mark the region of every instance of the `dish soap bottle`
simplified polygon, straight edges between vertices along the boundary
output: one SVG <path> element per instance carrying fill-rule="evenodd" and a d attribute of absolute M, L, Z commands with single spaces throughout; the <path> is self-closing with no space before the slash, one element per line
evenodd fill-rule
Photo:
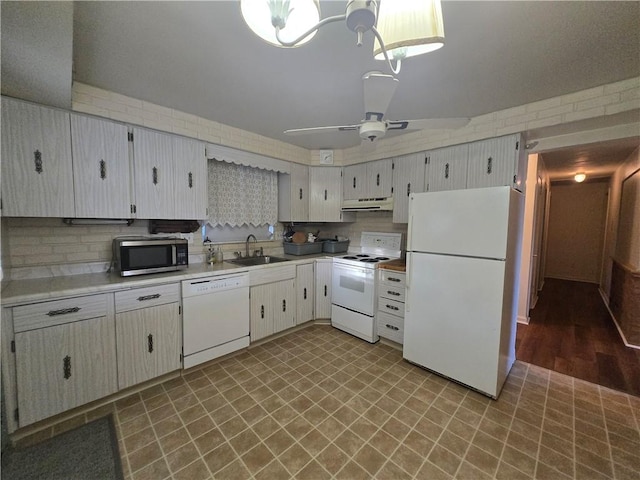
<path fill-rule="evenodd" d="M 206 255 L 206 262 L 210 264 L 212 264 L 216 263 L 216 255 L 214 249 L 212 245 L 208 245 L 208 251 Z"/>
<path fill-rule="evenodd" d="M 223 254 L 221 246 L 220 248 L 219 246 L 215 253 L 215 259 L 216 263 L 220 263 L 219 264 L 223 262 Z"/>

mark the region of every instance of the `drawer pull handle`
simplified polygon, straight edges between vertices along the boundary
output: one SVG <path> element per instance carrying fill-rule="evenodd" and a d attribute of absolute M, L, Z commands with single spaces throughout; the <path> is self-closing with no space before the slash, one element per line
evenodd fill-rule
<path fill-rule="evenodd" d="M 148 352 L 151 353 L 153 352 L 153 336 L 154 335 L 150 334 L 148 336 Z"/>
<path fill-rule="evenodd" d="M 301 187 L 299 190 L 299 199 L 302 199 L 303 197 L 303 190 Z"/>
<path fill-rule="evenodd" d="M 401 279 L 393 277 L 388 277 L 387 279 L 388 281 L 397 282 L 401 282 Z"/>
<path fill-rule="evenodd" d="M 387 293 L 394 296 L 400 296 L 401 294 L 401 293 L 393 291 L 389 291 L 388 289 Z"/>
<path fill-rule="evenodd" d="M 64 357 L 63 362 L 63 374 L 65 379 L 69 379 L 71 376 L 71 359 L 68 355 Z"/>
<path fill-rule="evenodd" d="M 188 186 L 190 189 L 193 188 L 193 176 L 192 172 L 189 172 L 188 175 Z"/>
<path fill-rule="evenodd" d="M 327 290 L 327 285 L 324 285 L 324 296 L 327 297 L 328 289 Z"/>
<path fill-rule="evenodd" d="M 106 163 L 102 158 L 99 163 L 100 178 L 103 180 L 106 179 Z"/>
<path fill-rule="evenodd" d="M 305 287 L 303 291 L 303 299 L 305 299 L 306 301 L 307 297 L 307 288 Z"/>
<path fill-rule="evenodd" d="M 399 311 L 399 307 L 394 306 L 392 305 L 387 304 L 385 305 L 388 309 L 392 310 L 397 311 Z"/>
<path fill-rule="evenodd" d="M 283 300 L 282 303 L 282 311 L 285 312 L 286 312 L 286 300 Z"/>
<path fill-rule="evenodd" d="M 324 191 L 324 200 L 326 201 L 328 197 L 327 190 L 326 188 Z"/>
<path fill-rule="evenodd" d="M 380 184 L 380 174 L 378 173 L 376 177 L 376 186 L 379 186 Z"/>
<path fill-rule="evenodd" d="M 449 164 L 448 162 L 445 166 L 445 179 L 448 179 L 449 177 Z"/>
<path fill-rule="evenodd" d="M 74 313 L 76 313 L 82 309 L 79 307 L 69 307 L 71 308 L 67 308 L 56 310 L 54 310 L 47 312 L 47 315 L 51 317 L 60 315 L 64 315 Z"/>
<path fill-rule="evenodd" d="M 489 157 L 487 160 L 487 174 L 491 174 L 492 172 L 492 157 Z"/>
<path fill-rule="evenodd" d="M 152 183 L 155 185 L 159 184 L 158 183 L 158 168 L 154 166 L 152 169 Z"/>
<path fill-rule="evenodd" d="M 264 305 L 261 305 L 261 318 L 264 319 L 265 312 Z"/>
<path fill-rule="evenodd" d="M 151 295 L 141 296 L 136 299 L 139 301 L 145 301 L 150 300 L 157 299 L 161 297 L 161 294 L 153 294 Z"/>
<path fill-rule="evenodd" d="M 390 329 L 393 330 L 398 331 L 399 329 L 399 327 L 388 324 L 385 325 L 385 326 Z"/>

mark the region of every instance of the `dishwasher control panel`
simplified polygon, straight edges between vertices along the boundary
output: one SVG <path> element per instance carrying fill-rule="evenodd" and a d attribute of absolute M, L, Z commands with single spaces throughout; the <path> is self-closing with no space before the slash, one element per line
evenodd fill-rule
<path fill-rule="evenodd" d="M 238 275 L 232 275 L 212 277 L 206 277 L 182 282 L 182 293 L 183 297 L 195 296 L 202 295 L 249 286 L 249 278 L 248 274 L 242 274 Z"/>

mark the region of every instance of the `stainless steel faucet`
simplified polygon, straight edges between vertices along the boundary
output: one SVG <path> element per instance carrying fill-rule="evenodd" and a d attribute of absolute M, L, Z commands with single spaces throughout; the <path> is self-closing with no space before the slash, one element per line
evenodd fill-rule
<path fill-rule="evenodd" d="M 253 237 L 254 243 L 257 243 L 257 239 L 256 239 L 255 235 L 251 234 L 247 236 L 245 247 L 245 256 L 248 257 L 249 257 L 249 242 L 252 237 Z"/>

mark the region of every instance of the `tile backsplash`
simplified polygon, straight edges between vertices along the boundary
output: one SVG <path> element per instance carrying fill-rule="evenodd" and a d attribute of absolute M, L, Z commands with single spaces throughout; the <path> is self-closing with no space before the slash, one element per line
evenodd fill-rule
<path fill-rule="evenodd" d="M 42 277 L 104 271 L 108 268 L 111 258 L 111 244 L 114 237 L 126 235 L 148 235 L 148 220 L 136 220 L 131 226 L 119 225 L 101 225 L 71 226 L 64 224 L 60 218 L 2 218 L 2 268 L 4 280 Z M 402 246 L 404 251 L 406 244 L 406 224 L 393 224 L 391 212 L 357 212 L 355 222 L 349 223 L 302 224 L 294 226 L 295 230 L 314 233 L 319 230 L 321 237 L 333 237 L 337 235 L 349 237 L 351 247 L 358 247 L 360 243 L 360 235 L 362 231 L 397 232 L 403 233 Z M 262 246 L 267 254 L 277 255 L 283 253 L 281 244 L 283 225 L 279 223 L 276 229 L 276 240 L 267 242 L 258 242 L 258 247 Z M 201 246 L 198 231 L 194 235 L 194 244 L 190 246 L 190 263 L 199 263 L 204 261 L 206 248 Z M 244 249 L 244 242 L 221 244 L 225 258 L 232 258 L 232 252 Z"/>

